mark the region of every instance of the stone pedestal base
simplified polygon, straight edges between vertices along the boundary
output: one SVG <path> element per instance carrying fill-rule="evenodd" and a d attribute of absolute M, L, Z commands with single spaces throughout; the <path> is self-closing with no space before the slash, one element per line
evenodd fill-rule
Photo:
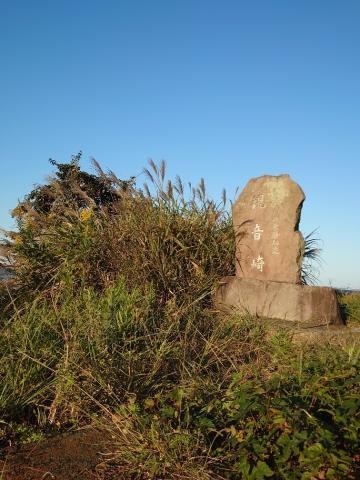
<path fill-rule="evenodd" d="M 328 287 L 319 287 L 253 279 L 240 278 L 231 276 L 222 279 L 216 293 L 215 303 L 219 309 L 240 311 L 242 313 L 249 313 L 260 317 L 284 320 L 301 324 L 305 326 L 321 326 L 339 324 L 343 324 L 335 290 Z"/>

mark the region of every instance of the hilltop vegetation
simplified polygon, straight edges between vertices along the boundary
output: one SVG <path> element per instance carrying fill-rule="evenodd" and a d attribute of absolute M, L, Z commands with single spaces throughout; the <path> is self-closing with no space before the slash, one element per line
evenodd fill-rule
<path fill-rule="evenodd" d="M 68 164 L 53 162 L 57 172 L 48 183 L 33 190 L 13 211 L 18 224 L 17 232 L 9 232 L 4 246 L 14 277 L 2 285 L 1 298 L 2 307 L 0 345 L 0 437 L 2 445 L 33 440 L 91 423 L 111 434 L 112 443 L 107 460 L 111 474 L 126 479 L 357 479 L 359 474 L 360 380 L 359 344 L 356 340 L 339 345 L 295 345 L 287 331 L 270 334 L 263 323 L 249 316 L 223 315 L 215 310 L 212 297 L 219 278 L 234 273 L 235 241 L 225 196 L 220 206 L 208 198 L 203 179 L 196 188 L 183 184 L 179 178 L 172 182 L 166 180 L 165 166 L 152 163 L 146 173 L 150 184 L 138 189 L 134 179 L 120 180 L 111 172 L 105 173 L 95 161 L 96 174 L 82 172 L 78 155 Z M 355 320 L 359 304 L 347 298 L 348 312 Z"/>

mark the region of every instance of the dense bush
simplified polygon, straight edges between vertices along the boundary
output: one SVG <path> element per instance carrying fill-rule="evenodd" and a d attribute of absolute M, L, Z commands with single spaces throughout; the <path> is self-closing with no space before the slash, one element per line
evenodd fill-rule
<path fill-rule="evenodd" d="M 13 210 L 19 227 L 16 233 L 9 233 L 8 248 L 19 287 L 18 296 L 23 292 L 32 295 L 36 292 L 47 294 L 53 289 L 60 289 L 72 282 L 74 288 L 90 286 L 101 290 L 121 276 L 130 288 L 147 289 L 150 283 L 154 288 L 160 305 L 171 299 L 180 304 L 200 299 L 208 300 L 214 281 L 224 275 L 232 273 L 234 266 L 234 238 L 230 217 L 224 208 L 207 199 L 203 180 L 197 188 L 188 187 L 188 196 L 180 179 L 173 183 L 165 180 L 165 163 L 158 167 L 152 161 L 150 170 L 145 170 L 151 182 L 150 189 L 145 185 L 146 193 L 135 187 L 133 181 L 123 182 L 112 173 L 106 175 L 96 163 L 99 176 L 86 175 L 79 170 L 77 155 L 70 164 L 56 164 L 59 171 L 49 184 L 35 189 Z"/>
<path fill-rule="evenodd" d="M 110 461 L 117 466 L 117 471 L 132 478 L 179 478 L 193 478 L 238 479 L 357 479 L 359 474 L 360 384 L 359 357 L 332 346 L 318 347 L 290 348 L 291 339 L 282 334 L 269 341 L 258 331 L 256 322 L 249 323 L 249 319 L 237 319 L 237 325 L 243 325 L 251 336 L 256 332 L 256 345 L 261 344 L 269 355 L 254 355 L 251 370 L 247 362 L 238 363 L 236 371 L 222 384 L 199 382 L 196 388 L 190 388 L 185 384 L 175 386 L 170 392 L 148 397 L 143 402 L 133 399 L 119 408 L 110 428 L 117 436 L 116 450 Z"/>
<path fill-rule="evenodd" d="M 3 307 L 0 323 L 0 443 L 30 440 L 49 431 L 66 430 L 89 422 L 110 431 L 113 441 L 107 463 L 113 478 L 146 479 L 322 479 L 359 478 L 360 381 L 359 343 L 352 339 L 342 345 L 295 345 L 287 332 L 270 333 L 257 318 L 222 315 L 213 308 L 212 295 L 218 279 L 234 271 L 234 235 L 227 210 L 207 198 L 203 180 L 196 189 L 165 180 L 165 166 L 152 163 L 146 173 L 151 185 L 138 189 L 133 180 L 121 181 L 112 172 L 105 174 L 97 163 L 97 175 L 85 174 L 79 167 L 80 156 L 75 156 L 70 164 L 53 163 L 58 171 L 47 185 L 37 187 L 14 209 L 19 231 L 8 234 L 5 248 L 14 276 L 10 282 L 2 283 L 1 300 Z M 355 316 L 357 303 L 347 298 L 348 312 Z M 314 244 L 309 243 L 309 251 L 314 254 Z"/>

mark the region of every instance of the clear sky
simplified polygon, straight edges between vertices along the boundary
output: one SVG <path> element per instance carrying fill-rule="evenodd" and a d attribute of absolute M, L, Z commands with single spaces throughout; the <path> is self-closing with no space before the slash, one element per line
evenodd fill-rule
<path fill-rule="evenodd" d="M 0 0 L 0 225 L 8 229 L 13 224 L 9 212 L 34 184 L 43 183 L 52 170 L 49 157 L 66 163 L 72 154 L 83 151 L 83 168 L 89 168 L 89 157 L 95 157 L 105 169 L 113 169 L 121 179 L 140 174 L 151 157 L 156 162 L 166 159 L 170 179 L 179 174 L 183 180 L 196 183 L 204 176 L 210 196 L 220 200 L 222 188 L 226 188 L 229 197 L 234 200 L 236 187 L 242 188 L 251 177 L 289 173 L 302 187 L 307 197 L 303 210 L 300 229 L 306 234 L 317 228 L 323 249 L 320 284 L 360 289 L 360 27 L 360 0 L 354 0 L 140 0 Z M 139 185 L 146 179 L 139 175 Z"/>

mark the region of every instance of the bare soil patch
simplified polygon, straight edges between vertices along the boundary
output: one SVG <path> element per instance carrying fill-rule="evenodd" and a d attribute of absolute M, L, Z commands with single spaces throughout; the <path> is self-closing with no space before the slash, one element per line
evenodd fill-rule
<path fill-rule="evenodd" d="M 13 447 L 2 453 L 0 463 L 0 479 L 5 480 L 87 480 L 109 478 L 105 471 L 108 470 L 103 455 L 109 447 L 109 436 L 106 432 L 91 428 L 57 436 L 35 443 L 24 445 L 17 448 Z"/>

